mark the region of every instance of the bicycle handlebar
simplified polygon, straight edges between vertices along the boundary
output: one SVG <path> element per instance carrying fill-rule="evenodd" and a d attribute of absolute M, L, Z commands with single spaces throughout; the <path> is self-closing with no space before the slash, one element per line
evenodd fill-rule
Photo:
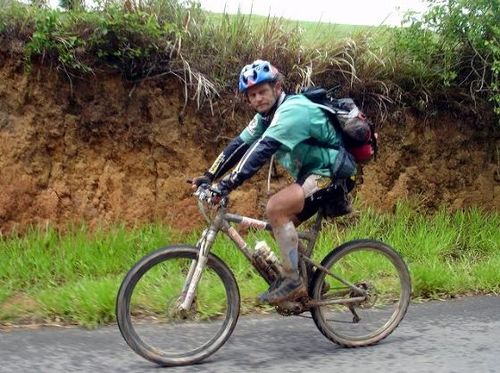
<path fill-rule="evenodd" d="M 228 203 L 228 196 L 222 195 L 218 190 L 213 188 L 208 184 L 201 184 L 193 194 L 199 201 L 207 203 L 211 207 L 217 207 L 219 206 L 226 207 Z"/>

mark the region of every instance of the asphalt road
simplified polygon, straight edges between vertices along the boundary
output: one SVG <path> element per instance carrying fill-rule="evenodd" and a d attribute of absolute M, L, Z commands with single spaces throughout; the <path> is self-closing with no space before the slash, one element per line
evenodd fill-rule
<path fill-rule="evenodd" d="M 107 327 L 92 331 L 75 328 L 44 328 L 33 330 L 20 330 L 0 331 L 0 372 L 103 372 L 107 373 L 122 372 L 261 372 L 415 372 L 500 372 L 500 297 L 482 296 L 443 302 L 439 301 L 419 304 L 412 304 L 405 319 L 393 334 L 377 345 L 358 349 L 344 349 L 330 342 L 318 331 L 311 319 L 296 317 L 282 317 L 278 315 L 240 318 L 233 335 L 221 349 L 204 362 L 195 366 L 174 368 L 160 368 L 137 355 L 125 344 L 116 326 Z"/>

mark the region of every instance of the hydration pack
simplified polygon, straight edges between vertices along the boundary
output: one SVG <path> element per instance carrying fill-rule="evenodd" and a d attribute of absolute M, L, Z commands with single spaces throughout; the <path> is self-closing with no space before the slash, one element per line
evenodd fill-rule
<path fill-rule="evenodd" d="M 354 158 L 357 163 L 365 163 L 376 156 L 377 152 L 377 137 L 374 124 L 361 112 L 352 99 L 348 98 L 336 99 L 329 96 L 325 88 L 314 87 L 302 90 L 301 94 L 316 104 L 326 113 L 331 123 L 342 135 L 343 142 L 346 149 Z M 328 145 L 317 142 L 315 145 L 329 147 Z"/>

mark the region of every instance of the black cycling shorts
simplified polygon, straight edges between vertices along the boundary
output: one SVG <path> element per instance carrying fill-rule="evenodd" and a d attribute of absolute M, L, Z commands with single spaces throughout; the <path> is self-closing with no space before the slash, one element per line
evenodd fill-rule
<path fill-rule="evenodd" d="M 327 213 L 330 205 L 334 207 L 338 205 L 340 200 L 340 206 L 348 198 L 348 194 L 353 188 L 355 184 L 354 180 L 350 179 L 345 179 L 334 181 L 327 177 L 316 175 L 308 175 L 302 179 L 297 180 L 297 183 L 303 188 L 305 195 L 305 201 L 303 210 L 297 215 L 297 218 L 301 223 L 307 220 L 317 213 L 321 207 L 326 208 Z M 334 215 L 334 212 L 330 212 L 330 215 Z"/>

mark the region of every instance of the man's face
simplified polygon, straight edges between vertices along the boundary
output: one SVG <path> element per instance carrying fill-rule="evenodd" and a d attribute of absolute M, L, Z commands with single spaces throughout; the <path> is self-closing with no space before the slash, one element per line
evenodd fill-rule
<path fill-rule="evenodd" d="M 272 108 L 276 101 L 279 97 L 281 93 L 281 86 L 279 82 L 273 85 L 269 83 L 265 83 L 261 84 L 251 87 L 247 90 L 247 96 L 250 104 L 252 108 L 261 114 L 265 114 Z"/>

